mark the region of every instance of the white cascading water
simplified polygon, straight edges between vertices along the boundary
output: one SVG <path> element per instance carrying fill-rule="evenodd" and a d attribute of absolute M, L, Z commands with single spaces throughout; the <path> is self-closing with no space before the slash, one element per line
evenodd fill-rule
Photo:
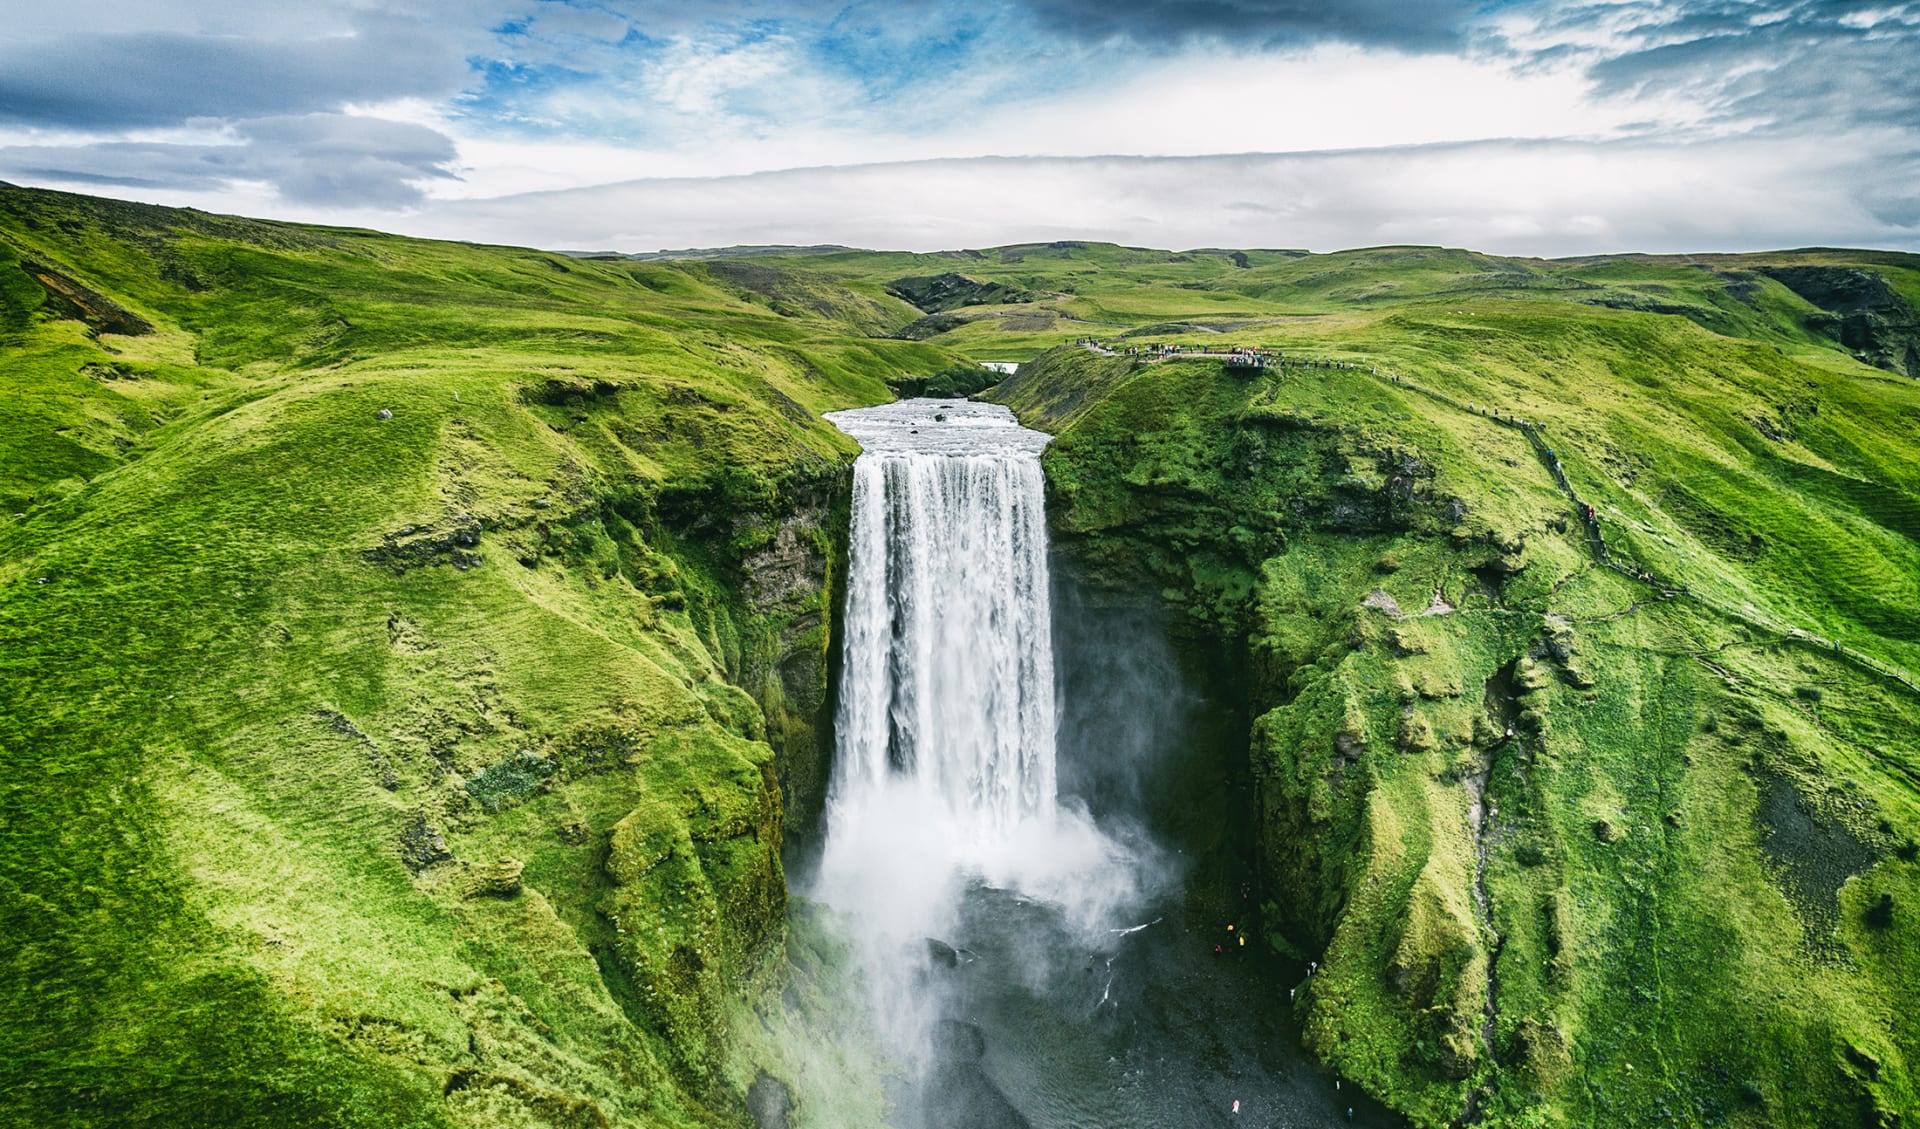
<path fill-rule="evenodd" d="M 1005 408 L 962 401 L 914 400 L 828 416 L 865 450 L 856 463 L 836 757 L 827 811 L 827 836 L 814 895 L 850 918 L 889 1041 L 911 1061 L 937 1011 L 924 989 L 927 940 L 952 936 L 966 890 L 995 887 L 1056 908 L 1068 924 L 1092 932 L 1116 904 L 1134 894 L 1131 860 L 1079 810 L 1057 802 L 1055 768 L 1056 704 L 1041 453 L 1051 437 L 1019 426 Z"/>
<path fill-rule="evenodd" d="M 1021 819 L 1050 814 L 1054 804 L 1055 703 L 1042 476 L 1037 456 L 1049 437 L 959 406 L 945 405 L 923 441 L 914 416 L 903 411 L 886 418 L 835 416 L 867 449 L 856 465 L 839 739 L 838 799 L 882 790 L 896 771 L 949 801 L 975 837 L 994 837 Z"/>
<path fill-rule="evenodd" d="M 884 1046 L 884 1122 L 900 1129 L 1079 1129 L 1087 1126 L 1225 1124 L 1244 1100 L 1248 1124 L 1330 1124 L 1353 1100 L 1283 1052 L 1297 1037 L 1260 1004 L 1292 988 L 1240 944 L 1252 905 L 1230 857 L 1198 872 L 1213 894 L 1185 901 L 1190 861 L 1158 846 L 1136 789 L 1176 764 L 1185 775 L 1219 773 L 1190 727 L 1194 708 L 1159 631 L 1062 599 L 1060 669 L 1074 697 L 1058 698 L 1041 458 L 1050 437 L 1021 427 L 1004 407 L 918 399 L 828 417 L 864 447 L 856 466 L 834 766 L 822 853 L 811 892 L 845 933 L 850 981 L 865 984 L 867 1024 L 838 1013 L 817 1043 L 828 1049 L 841 1030 L 875 1035 Z M 812 1108 L 825 1125 L 869 1126 L 871 1112 L 835 1121 L 833 1087 L 851 1060 L 823 1048 L 818 1075 L 828 1081 Z M 1232 819 L 1232 798 L 1198 788 L 1177 800 Z M 1061 776 L 1104 804 L 1098 828 L 1079 797 L 1058 795 Z M 1212 831 L 1187 841 L 1206 851 Z"/>

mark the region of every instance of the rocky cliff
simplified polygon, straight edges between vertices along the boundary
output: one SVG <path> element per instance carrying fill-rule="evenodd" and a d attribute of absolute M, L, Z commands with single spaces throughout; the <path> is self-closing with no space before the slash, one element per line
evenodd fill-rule
<path fill-rule="evenodd" d="M 1820 310 L 1806 320 L 1809 328 L 1835 340 L 1873 365 L 1920 380 L 1920 309 L 1894 289 L 1883 274 L 1863 267 L 1811 265 L 1765 267 L 1763 271 Z"/>

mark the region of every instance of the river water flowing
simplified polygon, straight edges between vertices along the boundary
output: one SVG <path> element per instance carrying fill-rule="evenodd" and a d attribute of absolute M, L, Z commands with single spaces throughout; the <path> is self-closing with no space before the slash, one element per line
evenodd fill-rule
<path fill-rule="evenodd" d="M 1234 724 L 1208 726 L 1203 700 L 1186 685 L 1150 612 L 1102 605 L 1051 575 L 1040 456 L 1050 437 L 1021 427 L 1003 407 L 961 401 L 915 400 L 828 416 L 864 448 L 856 463 L 835 758 L 822 846 L 810 893 L 846 923 L 882 1043 L 900 1070 L 888 1089 L 891 1122 L 914 1129 L 1040 1126 L 1383 1124 L 1376 1109 L 1301 1060 L 1285 1003 L 1300 970 L 1238 940 L 1253 926 L 1243 746 L 1235 779 Z"/>

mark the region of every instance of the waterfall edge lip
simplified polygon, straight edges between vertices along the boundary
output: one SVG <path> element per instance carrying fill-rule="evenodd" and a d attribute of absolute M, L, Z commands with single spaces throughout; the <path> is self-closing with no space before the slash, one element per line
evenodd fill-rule
<path fill-rule="evenodd" d="M 1054 438 L 1051 434 L 1023 426 L 1006 406 L 976 401 L 925 397 L 900 400 L 885 404 L 825 413 L 823 418 L 859 443 L 865 456 L 930 455 L 956 457 L 1022 454 L 1039 455 Z"/>

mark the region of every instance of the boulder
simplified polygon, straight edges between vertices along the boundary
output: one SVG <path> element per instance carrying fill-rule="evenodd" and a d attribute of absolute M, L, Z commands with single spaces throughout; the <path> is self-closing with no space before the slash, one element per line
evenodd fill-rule
<path fill-rule="evenodd" d="M 759 1069 L 747 1092 L 747 1107 L 757 1129 L 788 1129 L 793 1103 L 790 1089 L 784 1082 Z"/>
<path fill-rule="evenodd" d="M 401 849 L 402 859 L 410 869 L 418 871 L 436 863 L 448 860 L 453 857 L 440 831 L 429 823 L 424 815 L 417 815 L 401 834 Z"/>

